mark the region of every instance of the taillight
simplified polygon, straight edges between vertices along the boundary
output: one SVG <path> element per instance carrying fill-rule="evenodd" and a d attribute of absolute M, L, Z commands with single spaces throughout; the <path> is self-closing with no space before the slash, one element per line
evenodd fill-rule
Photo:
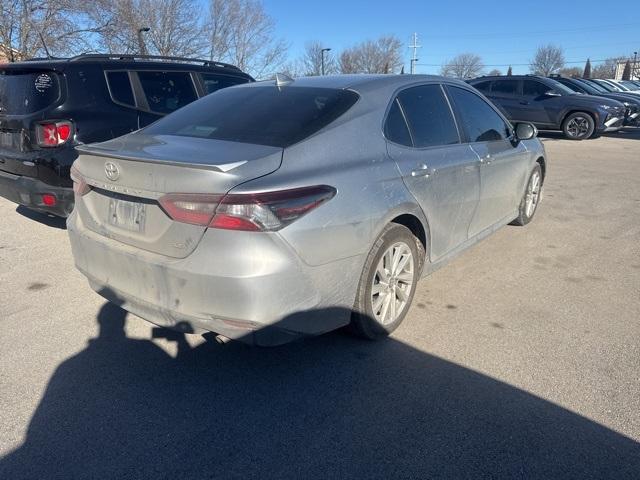
<path fill-rule="evenodd" d="M 39 146 L 44 147 L 55 147 L 64 144 L 72 138 L 73 132 L 73 122 L 65 121 L 52 122 L 42 122 L 36 125 L 36 139 Z"/>
<path fill-rule="evenodd" d="M 335 196 L 337 190 L 325 185 L 251 194 L 229 194 L 225 196 L 200 194 L 168 194 L 159 199 L 160 205 L 171 218 L 180 222 L 231 230 L 252 231 L 276 231 L 291 223 Z"/>
<path fill-rule="evenodd" d="M 70 173 L 73 184 L 73 190 L 76 195 L 81 196 L 85 195 L 91 190 L 91 186 L 87 184 L 84 178 L 76 168 L 72 165 Z"/>

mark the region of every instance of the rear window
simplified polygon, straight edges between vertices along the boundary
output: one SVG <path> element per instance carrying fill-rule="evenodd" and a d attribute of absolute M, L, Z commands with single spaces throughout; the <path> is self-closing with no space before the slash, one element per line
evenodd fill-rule
<path fill-rule="evenodd" d="M 169 72 L 147 71 L 138 71 L 138 76 L 140 81 L 150 110 L 156 113 L 167 114 L 172 112 L 196 100 L 197 96 L 191 76 L 188 72 Z"/>
<path fill-rule="evenodd" d="M 336 89 L 305 87 L 289 87 L 262 86 L 244 88 L 224 89 L 207 96 L 147 128 L 145 132 L 152 135 L 173 135 L 195 137 L 273 146 L 283 148 L 305 139 L 332 122 L 347 111 L 359 98 L 355 92 Z"/>
<path fill-rule="evenodd" d="M 131 106 L 135 105 L 133 92 L 128 72 L 124 71 L 111 71 L 106 73 L 111 96 L 113 100 L 119 103 Z"/>
<path fill-rule="evenodd" d="M 208 94 L 212 93 L 220 89 L 248 82 L 248 80 L 244 78 L 237 77 L 225 75 L 209 74 L 201 74 L 203 82 L 205 93 Z"/>
<path fill-rule="evenodd" d="M 59 78 L 57 74 L 50 72 L 0 70 L 0 114 L 7 115 L 22 115 L 34 113 L 50 106 L 59 98 L 60 92 Z"/>

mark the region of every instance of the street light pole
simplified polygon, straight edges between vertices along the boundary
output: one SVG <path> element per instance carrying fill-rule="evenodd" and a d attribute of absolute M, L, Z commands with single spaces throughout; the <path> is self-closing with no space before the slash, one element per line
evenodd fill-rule
<path fill-rule="evenodd" d="M 632 71 L 632 80 L 636 80 L 640 78 L 638 75 L 637 62 L 637 51 L 634 51 L 634 61 Z"/>
<path fill-rule="evenodd" d="M 325 63 L 324 56 L 325 52 L 331 51 L 331 48 L 322 48 L 321 51 L 321 73 L 323 77 L 325 74 Z"/>
<path fill-rule="evenodd" d="M 138 41 L 140 53 L 142 55 L 147 55 L 147 51 L 146 48 L 142 34 L 144 32 L 149 32 L 151 28 L 147 27 L 141 27 L 143 28 L 139 28 L 137 33 L 138 37 Z"/>

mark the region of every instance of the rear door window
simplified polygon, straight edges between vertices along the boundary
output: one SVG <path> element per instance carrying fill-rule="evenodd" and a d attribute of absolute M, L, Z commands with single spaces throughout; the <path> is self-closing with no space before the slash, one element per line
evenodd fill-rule
<path fill-rule="evenodd" d="M 357 93 L 348 90 L 310 87 L 288 87 L 280 88 L 269 85 L 222 89 L 189 105 L 170 116 L 162 119 L 147 128 L 145 132 L 151 135 L 174 135 L 222 140 L 280 147 L 283 148 L 305 139 L 331 123 L 346 112 L 355 104 L 359 97 Z"/>
<path fill-rule="evenodd" d="M 205 92 L 205 94 L 209 94 L 214 92 L 220 89 L 248 82 L 248 80 L 244 78 L 231 76 L 227 75 L 213 74 L 200 74 L 201 76 Z"/>
<path fill-rule="evenodd" d="M 34 113 L 44 109 L 55 103 L 60 98 L 60 78 L 56 73 L 48 71 L 35 71 L 6 69 L 0 71 L 0 115 L 24 115 Z"/>
<path fill-rule="evenodd" d="M 195 88 L 190 74 L 186 72 L 137 71 L 137 73 L 146 99 L 150 110 L 155 113 L 168 114 L 192 102 L 197 99 Z"/>
<path fill-rule="evenodd" d="M 441 86 L 436 84 L 413 87 L 402 91 L 398 95 L 398 99 L 407 119 L 415 147 L 421 148 L 459 143 L 459 136 L 455 122 L 447 100 L 444 95 Z"/>
<path fill-rule="evenodd" d="M 128 106 L 135 106 L 134 96 L 128 72 L 124 71 L 111 71 L 106 73 L 110 94 L 113 100 L 118 103 L 124 104 Z"/>
<path fill-rule="evenodd" d="M 497 80 L 493 82 L 491 92 L 492 94 L 509 95 L 517 95 L 518 80 Z"/>
<path fill-rule="evenodd" d="M 463 127 L 470 142 L 484 142 L 500 140 L 508 138 L 510 132 L 510 128 L 501 117 L 486 101 L 476 94 L 468 90 L 451 86 L 448 87 L 451 97 L 455 103 L 460 123 Z"/>

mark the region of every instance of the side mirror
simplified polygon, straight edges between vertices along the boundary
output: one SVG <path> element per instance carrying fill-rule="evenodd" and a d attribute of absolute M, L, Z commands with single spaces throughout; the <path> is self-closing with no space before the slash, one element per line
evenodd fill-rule
<path fill-rule="evenodd" d="M 538 133 L 537 128 L 533 124 L 529 123 L 518 123 L 515 127 L 515 132 L 516 140 L 520 141 L 521 140 L 527 140 L 532 139 L 536 137 Z"/>

